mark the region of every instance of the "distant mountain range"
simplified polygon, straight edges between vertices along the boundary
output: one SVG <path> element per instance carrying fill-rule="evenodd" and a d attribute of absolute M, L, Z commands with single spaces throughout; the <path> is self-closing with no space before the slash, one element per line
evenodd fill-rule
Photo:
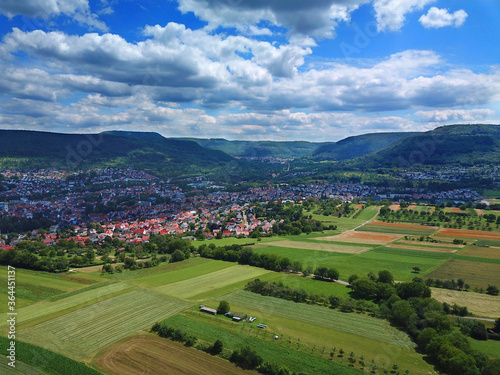
<path fill-rule="evenodd" d="M 258 177 L 265 178 L 265 171 L 270 170 L 271 166 L 234 159 L 234 157 L 255 157 L 294 158 L 299 160 L 303 170 L 314 170 L 320 165 L 323 172 L 329 165 L 342 168 L 370 169 L 384 167 L 436 166 L 455 165 L 500 164 L 500 125 L 452 125 L 438 128 L 428 132 L 388 133 L 376 133 L 350 137 L 338 142 L 315 143 L 311 142 L 229 141 L 224 139 L 168 138 L 152 132 L 132 132 L 114 131 L 97 134 L 66 134 L 32 131 L 0 130 L 0 168 L 62 168 L 71 169 L 99 167 L 134 167 L 165 176 L 188 176 L 202 173 L 240 176 L 250 180 Z M 324 165 L 325 161 L 337 163 Z"/>

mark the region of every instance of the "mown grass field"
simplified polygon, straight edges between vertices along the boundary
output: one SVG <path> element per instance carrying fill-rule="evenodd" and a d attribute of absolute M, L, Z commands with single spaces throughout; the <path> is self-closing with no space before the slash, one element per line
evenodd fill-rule
<path fill-rule="evenodd" d="M 318 306 L 314 306 L 305 304 L 299 304 L 289 301 L 272 297 L 262 296 L 255 293 L 239 290 L 228 295 L 221 297 L 231 304 L 255 310 L 262 313 L 276 315 L 305 322 L 332 329 L 368 338 L 403 347 L 410 348 L 414 347 L 414 345 L 406 334 L 390 326 L 387 321 L 359 314 L 347 314 L 334 310 Z"/>
<path fill-rule="evenodd" d="M 31 325 L 39 323 L 44 321 L 79 309 L 93 304 L 100 301 L 126 292 L 132 288 L 126 284 L 117 283 L 105 285 L 99 288 L 84 291 L 53 301 L 45 300 L 17 310 L 18 314 L 22 317 L 19 327 L 21 329 Z M 7 323 L 1 320 L 0 328 L 6 327 Z"/>
<path fill-rule="evenodd" d="M 18 308 L 62 294 L 80 289 L 102 281 L 94 275 L 80 277 L 74 274 L 67 273 L 65 274 L 53 274 L 44 272 L 40 272 L 22 269 L 16 270 L 16 278 L 23 281 L 16 284 L 16 305 Z M 0 312 L 7 312 L 7 306 L 8 297 L 6 293 L 0 293 Z M 3 286 L 7 284 L 7 266 L 0 266 L 0 282 Z"/>
<path fill-rule="evenodd" d="M 220 271 L 228 268 L 234 266 L 234 264 L 228 262 L 211 260 L 200 258 L 193 258 L 201 261 L 191 262 L 191 266 L 184 268 L 180 268 L 166 269 L 160 272 L 143 276 L 129 281 L 132 284 L 147 288 L 153 288 L 179 282 L 208 274 L 214 272 Z M 170 265 L 174 265 L 178 263 L 173 263 Z"/>
<path fill-rule="evenodd" d="M 188 298 L 202 295 L 213 292 L 226 287 L 262 276 L 271 272 L 264 269 L 249 266 L 233 265 L 233 266 L 182 281 L 177 282 L 154 288 L 155 291 L 171 296 L 182 298 Z M 226 262 L 226 264 L 232 264 Z"/>
<path fill-rule="evenodd" d="M 379 211 L 379 207 L 371 206 L 361 210 L 361 212 L 360 213 L 356 215 L 356 219 L 359 220 L 367 221 L 373 219 L 375 216 Z"/>
<path fill-rule="evenodd" d="M 46 348 L 61 353 L 78 360 L 83 360 L 95 351 L 132 333 L 150 326 L 155 322 L 166 318 L 188 307 L 188 303 L 145 290 L 135 290 L 88 306 L 20 331 L 19 335 L 21 339 L 33 343 L 43 343 Z"/>
<path fill-rule="evenodd" d="M 496 318 L 500 317 L 500 297 L 477 293 L 436 288 L 432 288 L 432 297 L 441 302 L 445 302 L 451 305 L 455 303 L 461 306 L 466 306 L 470 312 L 478 316 L 497 319 Z"/>
<path fill-rule="evenodd" d="M 450 259 L 450 260 L 432 272 L 426 275 L 427 278 L 431 278 L 444 280 L 448 280 L 461 278 L 473 288 L 478 287 L 486 288 L 490 284 L 500 286 L 500 264 L 496 263 L 480 262 L 461 259 Z"/>
<path fill-rule="evenodd" d="M 139 334 L 121 341 L 97 354 L 91 363 L 105 374 L 114 375 L 123 375 L 146 374 L 153 375 L 174 374 L 185 375 L 189 374 L 212 375 L 258 375 L 256 371 L 243 370 L 228 361 L 193 348 L 186 347 L 181 343 L 162 338 L 152 334 Z M 144 358 L 149 358 L 145 362 Z"/>

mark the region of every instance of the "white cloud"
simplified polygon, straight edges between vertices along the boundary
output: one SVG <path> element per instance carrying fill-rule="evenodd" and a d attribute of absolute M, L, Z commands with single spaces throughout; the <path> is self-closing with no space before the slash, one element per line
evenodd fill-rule
<path fill-rule="evenodd" d="M 464 109 L 448 109 L 444 110 L 419 111 L 414 114 L 419 117 L 424 121 L 433 122 L 451 122 L 449 121 L 458 122 L 475 122 L 484 120 L 491 117 L 495 115 L 495 111 L 488 109 L 472 109 L 468 110 Z"/>
<path fill-rule="evenodd" d="M 214 29 L 219 26 L 230 27 L 235 27 L 241 32 L 249 34 L 255 33 L 255 28 L 259 26 L 261 22 L 268 23 L 272 25 L 286 28 L 292 35 L 312 36 L 318 38 L 329 38 L 334 36 L 334 30 L 339 22 L 346 22 L 350 20 L 350 14 L 362 4 L 370 0 L 323 0 L 307 1 L 257 0 L 250 1 L 238 0 L 179 0 L 179 8 L 183 13 L 192 12 L 201 19 L 209 23 L 209 28 Z"/>
<path fill-rule="evenodd" d="M 406 14 L 423 9 L 426 5 L 435 1 L 436 0 L 373 0 L 373 4 L 376 14 L 377 26 L 379 31 L 396 31 L 402 28 L 406 18 Z"/>
<path fill-rule="evenodd" d="M 71 17 L 79 23 L 101 31 L 106 31 L 107 27 L 104 22 L 100 21 L 95 14 L 90 11 L 88 0 L 25 0 L 21 1 L 17 0 L 3 0 L 0 4 L 0 13 L 10 18 L 20 15 L 30 18 L 34 18 L 46 20 L 56 16 L 63 15 Z"/>
<path fill-rule="evenodd" d="M 421 16 L 419 20 L 423 27 L 428 28 L 440 28 L 448 26 L 461 27 L 465 22 L 468 15 L 464 10 L 458 10 L 453 13 L 449 13 L 447 9 L 440 9 L 436 7 L 432 7 L 426 14 Z"/>

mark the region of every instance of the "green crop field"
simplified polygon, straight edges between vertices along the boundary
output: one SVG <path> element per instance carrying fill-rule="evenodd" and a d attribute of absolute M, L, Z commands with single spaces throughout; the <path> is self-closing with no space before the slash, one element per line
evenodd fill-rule
<path fill-rule="evenodd" d="M 182 281 L 177 282 L 155 288 L 156 291 L 172 296 L 182 298 L 188 298 L 206 294 L 236 284 L 245 285 L 245 281 L 253 279 L 271 272 L 267 270 L 250 266 L 234 265 L 233 266 Z"/>
<path fill-rule="evenodd" d="M 444 280 L 448 280 L 461 278 L 473 288 L 479 287 L 486 288 L 490 284 L 495 285 L 500 287 L 500 264 L 496 263 L 481 262 L 462 259 L 451 259 L 425 277 Z"/>
<path fill-rule="evenodd" d="M 361 220 L 366 221 L 370 220 L 375 217 L 379 210 L 379 207 L 370 206 L 362 210 L 361 211 L 356 217 L 357 220 Z"/>
<path fill-rule="evenodd" d="M 228 268 L 233 266 L 233 264 L 228 262 L 204 259 L 206 261 L 200 262 L 195 262 L 190 266 L 186 268 L 174 269 L 167 269 L 162 272 L 130 280 L 130 283 L 143 287 L 150 288 L 158 287 L 164 285 L 175 283 L 201 276 Z M 192 258 L 202 260 L 204 258 Z M 170 265 L 176 264 L 175 262 Z"/>
<path fill-rule="evenodd" d="M 347 253 L 353 253 L 351 254 L 359 253 L 367 251 L 372 247 L 359 245 L 355 246 L 352 244 L 344 245 L 346 244 L 328 242 L 328 241 L 317 240 L 297 241 L 285 240 L 277 241 L 272 243 L 272 247 L 277 247 L 292 248 L 302 250 L 317 250 L 330 252 Z"/>
<path fill-rule="evenodd" d="M 17 340 L 16 343 L 16 365 L 15 369 L 7 365 L 5 360 L 0 361 L 0 373 L 4 375 L 40 375 L 44 374 L 59 375 L 75 374 L 80 375 L 98 375 L 102 373 L 88 367 L 81 363 L 48 350 L 32 344 L 27 343 Z M 6 352 L 10 341 L 5 337 L 0 337 L 0 348 L 2 348 L 2 352 Z"/>
<path fill-rule="evenodd" d="M 78 360 L 82 360 L 88 357 L 91 353 L 136 331 L 147 327 L 159 320 L 164 319 L 188 307 L 188 303 L 161 295 L 145 290 L 136 290 L 125 294 L 110 298 L 36 325 L 20 332 L 20 339 L 34 343 L 42 343 L 45 348 L 56 351 Z"/>
<path fill-rule="evenodd" d="M 348 314 L 323 307 L 295 303 L 291 301 L 261 295 L 245 291 L 240 290 L 220 298 L 226 300 L 231 304 L 259 311 L 262 313 L 270 314 L 297 320 L 348 333 L 408 348 L 412 348 L 414 345 L 406 334 L 390 326 L 387 321 L 355 313 Z"/>

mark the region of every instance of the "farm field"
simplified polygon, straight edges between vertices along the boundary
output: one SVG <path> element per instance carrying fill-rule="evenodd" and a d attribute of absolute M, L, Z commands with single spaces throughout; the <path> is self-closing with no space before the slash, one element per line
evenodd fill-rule
<path fill-rule="evenodd" d="M 426 251 L 433 252 L 450 253 L 454 253 L 458 250 L 455 249 L 431 247 L 422 246 L 414 245 L 406 245 L 399 243 L 394 243 L 390 244 L 384 245 L 389 248 L 394 248 L 412 250 Z"/>
<path fill-rule="evenodd" d="M 255 371 L 243 370 L 228 361 L 193 348 L 186 347 L 182 344 L 150 334 L 139 334 L 121 341 L 98 353 L 92 362 L 95 367 L 104 373 L 111 375 L 130 375 L 142 373 L 153 375 L 171 374 L 188 375 L 192 374 L 209 375 L 226 375 L 259 374 Z M 144 358 L 149 358 L 145 362 Z"/>
<path fill-rule="evenodd" d="M 461 245 L 448 243 L 435 243 L 420 241 L 401 240 L 396 242 L 396 244 L 406 244 L 422 246 L 431 247 L 435 247 L 450 248 L 459 249 L 464 248 L 465 245 Z"/>
<path fill-rule="evenodd" d="M 249 266 L 237 265 L 233 265 L 218 271 L 208 273 L 182 281 L 177 282 L 154 288 L 155 291 L 174 297 L 184 298 L 188 298 L 201 295 L 221 289 L 235 284 L 244 282 L 272 272 L 267 270 Z M 231 263 L 225 263 L 231 265 Z"/>
<path fill-rule="evenodd" d="M 363 244 L 367 244 L 384 245 L 390 242 L 400 239 L 403 236 L 399 234 L 385 233 L 377 233 L 366 231 L 361 232 L 360 229 L 366 227 L 364 226 L 355 231 L 345 232 L 339 235 L 335 236 L 329 236 L 317 238 L 323 240 L 330 240 L 338 242 L 343 242 Z"/>
<path fill-rule="evenodd" d="M 77 360 L 83 360 L 99 349 L 136 331 L 150 326 L 157 321 L 168 317 L 188 307 L 188 303 L 161 295 L 145 290 L 135 290 L 88 306 L 22 330 L 19 333 L 20 339 L 33 343 L 43 343 L 45 348 L 61 353 Z"/>
<path fill-rule="evenodd" d="M 357 220 L 362 220 L 367 221 L 372 219 L 378 214 L 379 210 L 380 207 L 371 206 L 362 210 L 356 217 Z"/>
<path fill-rule="evenodd" d="M 489 259 L 500 259 L 500 247 L 490 247 L 472 246 L 468 246 L 467 248 L 460 252 L 460 255 L 464 256 L 477 257 Z"/>
<path fill-rule="evenodd" d="M 432 288 L 432 297 L 441 302 L 445 302 L 449 304 L 457 303 L 460 306 L 466 306 L 470 312 L 480 317 L 497 318 L 500 316 L 500 297 L 477 293 L 436 288 Z"/>
<path fill-rule="evenodd" d="M 250 309 L 244 309 L 252 315 L 258 317 L 257 321 L 268 324 L 267 328 L 262 330 L 247 322 L 236 323 L 224 317 L 213 316 L 189 310 L 165 320 L 167 324 L 180 327 L 184 331 L 194 334 L 199 338 L 211 342 L 216 339 L 221 340 L 227 348 L 236 348 L 246 345 L 259 348 L 259 354 L 267 361 L 285 363 L 292 371 L 312 374 L 364 374 L 357 370 L 347 367 L 348 361 L 344 358 L 335 357 L 334 361 L 327 360 L 331 347 L 342 348 L 348 353 L 354 351 L 358 358 L 363 354 L 367 363 L 374 361 L 381 367 L 389 367 L 396 362 L 403 368 L 411 369 L 412 374 L 425 374 L 434 373 L 431 366 L 425 363 L 420 355 L 412 350 L 386 343 L 381 345 L 380 340 L 373 340 L 339 331 L 328 329 L 324 327 Z M 278 335 L 279 339 L 275 340 L 273 335 Z"/>
<path fill-rule="evenodd" d="M 430 273 L 426 275 L 427 278 L 431 278 L 444 280 L 448 280 L 461 278 L 473 288 L 478 287 L 487 288 L 488 284 L 496 285 L 500 285 L 500 264 L 474 261 L 459 259 L 450 259 L 450 260 Z"/>
<path fill-rule="evenodd" d="M 313 269 L 319 266 L 334 267 L 339 271 L 341 280 L 347 280 L 352 274 L 365 275 L 371 272 L 377 273 L 378 271 L 386 269 L 392 272 L 396 280 L 409 281 L 416 275 L 412 273 L 413 266 L 419 266 L 423 272 L 429 272 L 434 268 L 439 266 L 449 258 L 451 254 L 442 253 L 392 249 L 379 247 L 370 251 L 359 254 L 346 254 L 327 252 L 315 250 L 300 251 L 293 249 L 270 246 L 270 247 L 255 249 L 255 252 L 260 253 L 276 254 L 281 256 L 290 258 L 293 261 L 300 261 L 304 267 L 311 266 Z"/>
<path fill-rule="evenodd" d="M 318 325 L 323 327 L 364 337 L 407 348 L 412 348 L 414 345 L 406 334 L 394 328 L 385 320 L 374 318 L 359 314 L 347 314 L 334 310 L 318 306 L 314 306 L 305 304 L 299 304 L 289 301 L 273 297 L 263 296 L 249 292 L 240 290 L 219 298 L 227 300 L 231 304 L 258 311 L 265 314 L 270 314 L 297 320 L 307 323 Z"/>
<path fill-rule="evenodd" d="M 473 230 L 459 229 L 443 228 L 436 233 L 441 236 L 447 236 L 472 238 L 481 239 L 489 239 L 500 240 L 500 232 L 479 231 Z"/>
<path fill-rule="evenodd" d="M 381 233 L 397 234 L 406 235 L 410 235 L 427 236 L 432 234 L 439 228 L 420 225 L 397 223 L 371 222 L 373 223 L 368 223 L 361 227 L 356 230 L 359 231 L 365 231 Z"/>
<path fill-rule="evenodd" d="M 221 261 L 209 260 L 201 258 L 195 258 L 193 259 L 206 260 L 199 262 L 192 262 L 190 266 L 186 268 L 172 269 L 165 269 L 163 272 L 151 274 L 131 280 L 129 282 L 132 284 L 148 288 L 153 288 L 178 282 L 208 274 L 209 273 L 223 270 L 228 268 L 234 266 L 232 263 Z M 172 266 L 179 263 L 171 263 Z"/>
<path fill-rule="evenodd" d="M 342 253 L 353 254 L 361 253 L 367 251 L 371 250 L 371 247 L 357 246 L 345 246 L 337 244 L 320 243 L 316 243 L 312 240 L 309 242 L 303 242 L 287 240 L 277 241 L 272 243 L 272 246 L 279 247 L 294 248 L 298 249 L 311 250 L 318 250 L 322 251 Z"/>

